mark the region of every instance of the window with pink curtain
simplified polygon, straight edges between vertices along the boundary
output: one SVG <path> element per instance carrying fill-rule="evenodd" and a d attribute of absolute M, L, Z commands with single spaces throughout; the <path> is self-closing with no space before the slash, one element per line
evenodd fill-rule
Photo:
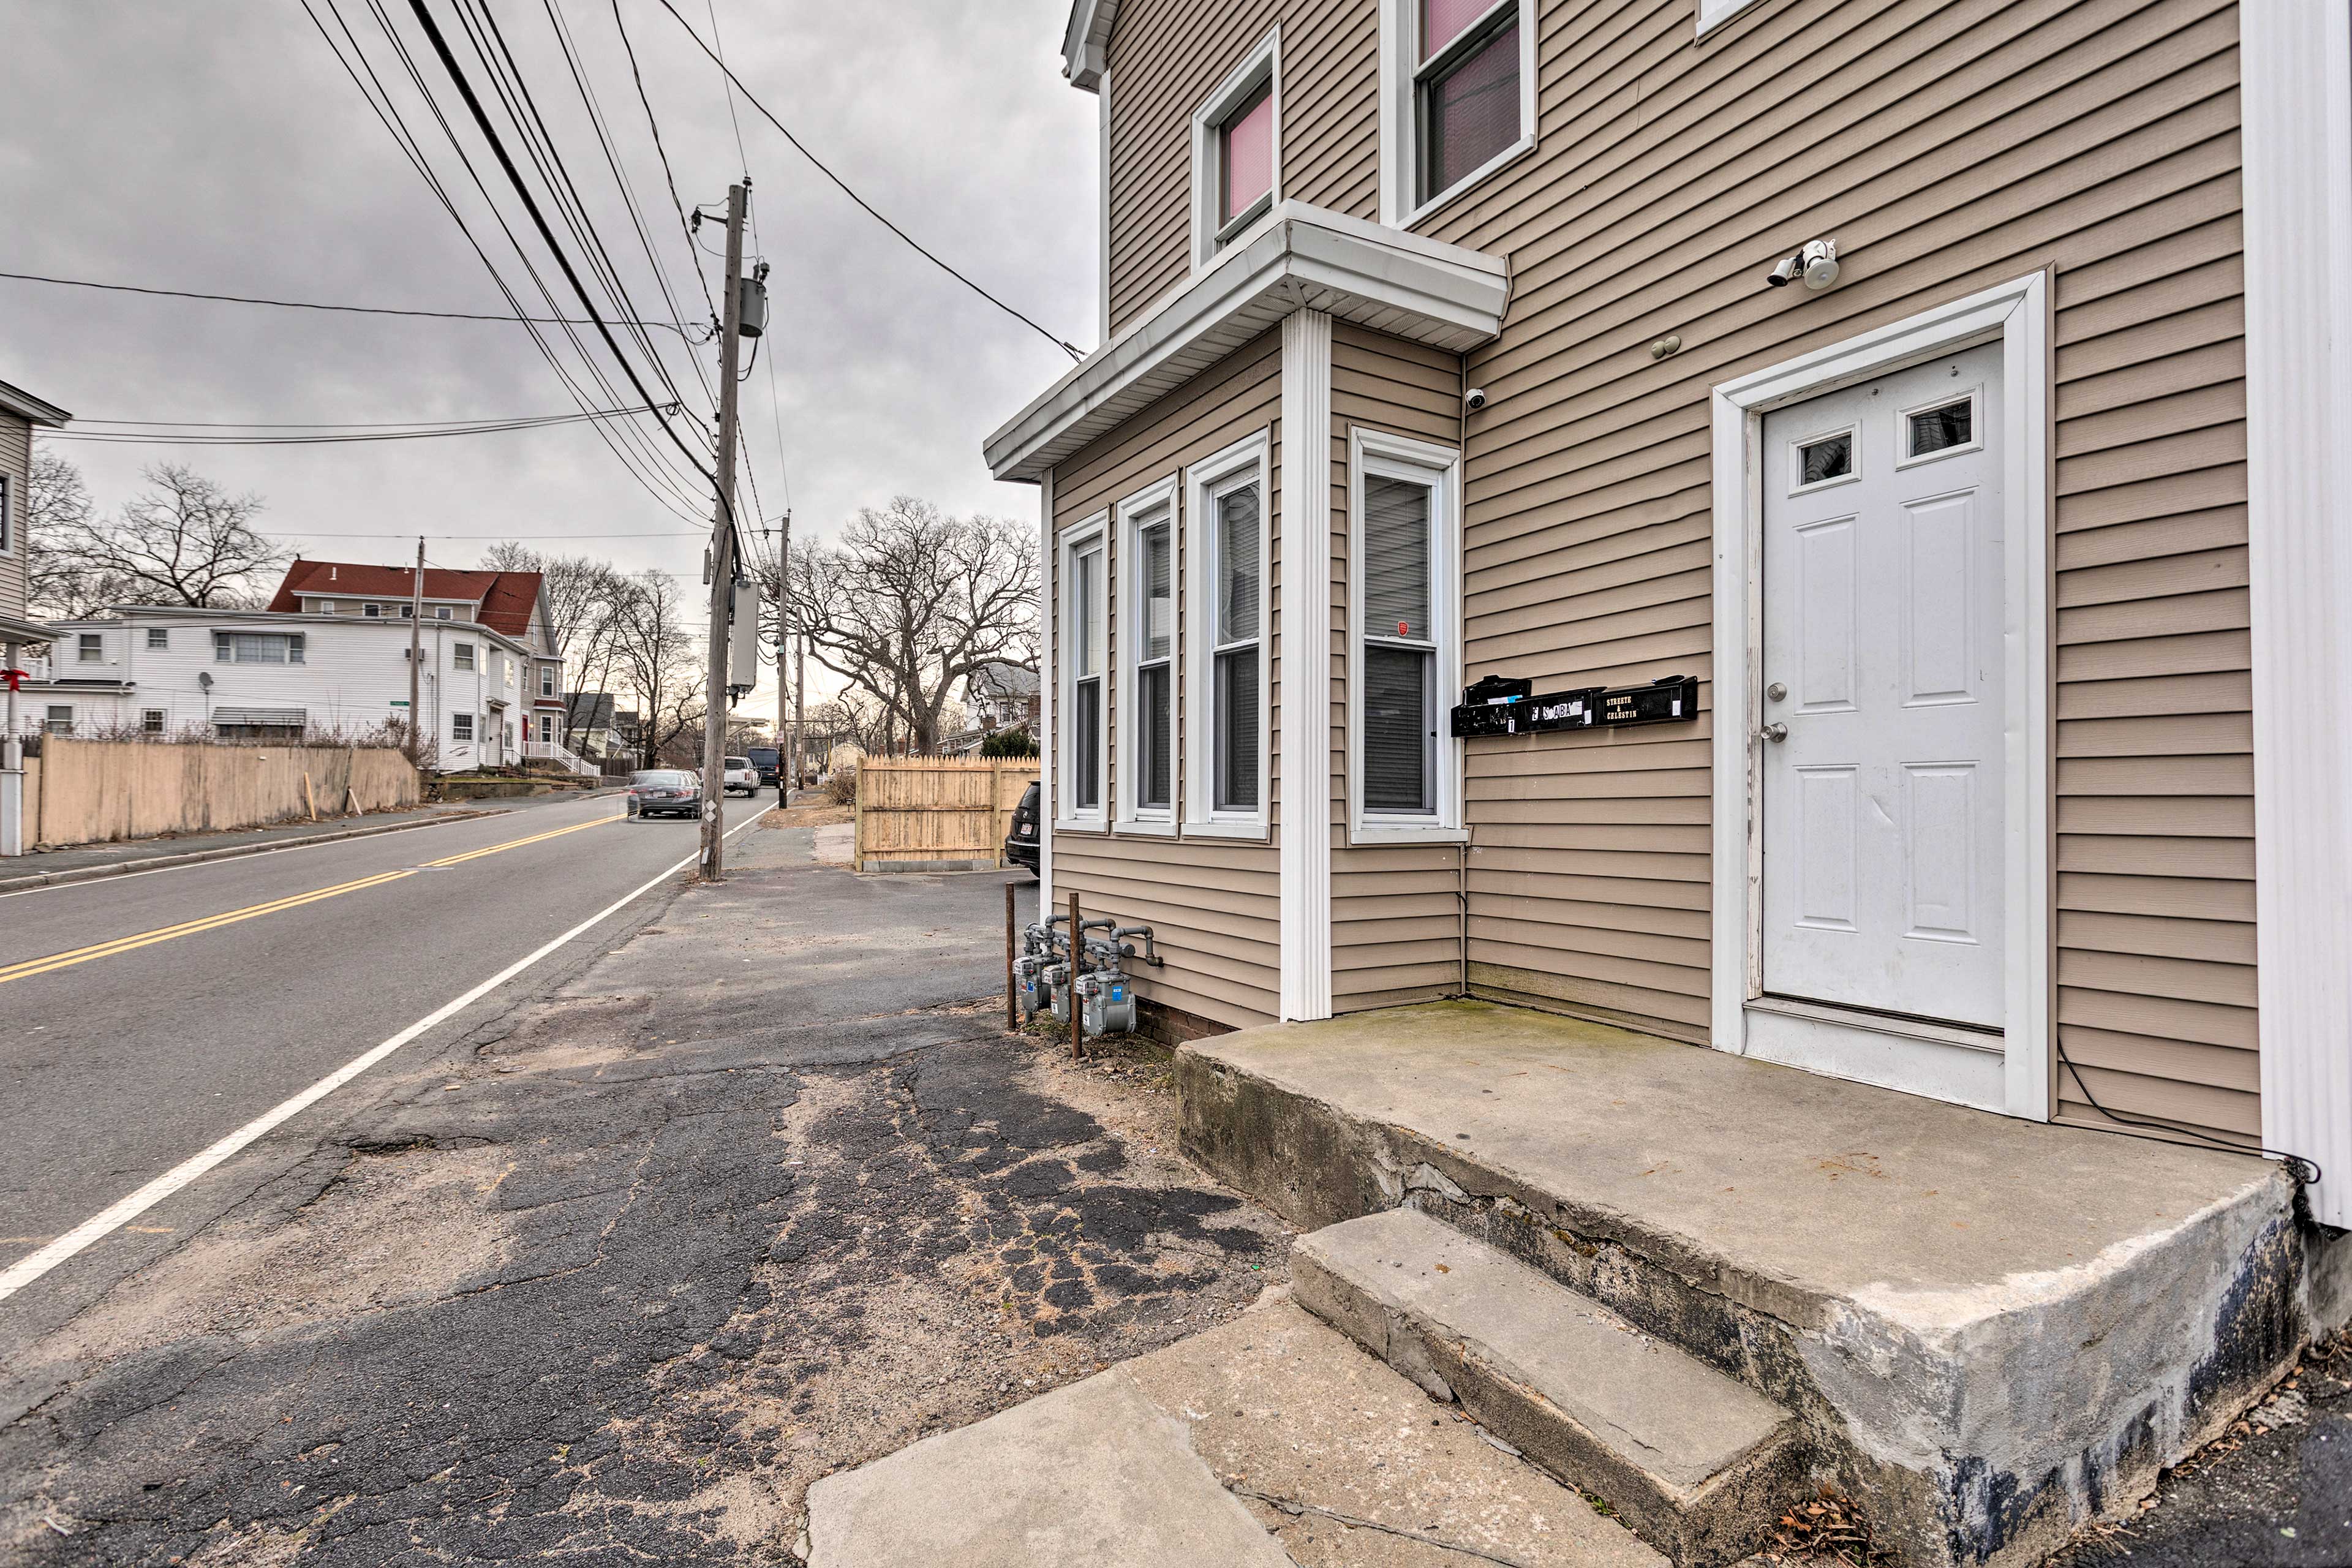
<path fill-rule="evenodd" d="M 1427 61 L 1462 33 L 1466 26 L 1486 12 L 1496 0 L 1421 0 L 1421 60 Z"/>
<path fill-rule="evenodd" d="M 1236 113 L 1225 121 L 1220 132 L 1220 159 L 1223 174 L 1223 195 L 1219 214 L 1220 226 L 1233 220 L 1272 192 L 1275 122 L 1270 83 L 1261 87 Z"/>

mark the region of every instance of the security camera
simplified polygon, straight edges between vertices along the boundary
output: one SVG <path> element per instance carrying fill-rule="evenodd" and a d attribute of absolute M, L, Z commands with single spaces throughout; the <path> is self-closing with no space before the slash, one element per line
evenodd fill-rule
<path fill-rule="evenodd" d="M 1484 389 L 1473 387 L 1465 391 L 1464 402 L 1466 409 L 1472 412 L 1482 410 L 1487 405 L 1488 395 Z"/>
<path fill-rule="evenodd" d="M 1781 259 L 1768 275 L 1766 281 L 1769 286 L 1784 287 L 1794 279 L 1801 263 L 1801 256 L 1793 255 Z"/>

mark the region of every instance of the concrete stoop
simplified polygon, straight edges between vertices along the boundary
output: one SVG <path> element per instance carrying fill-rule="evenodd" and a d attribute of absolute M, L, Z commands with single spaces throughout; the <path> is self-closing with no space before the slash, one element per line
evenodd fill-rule
<path fill-rule="evenodd" d="M 1302 1238 L 1292 1258 L 1297 1301 L 1441 1399 L 1455 1401 L 1563 1482 L 1605 1498 L 1639 1532 L 1685 1568 L 1716 1568 L 1749 1554 L 1810 1468 L 1797 1421 L 1769 1400 L 1493 1247 L 1412 1209 L 1396 1209 L 1332 1226 Z"/>
<path fill-rule="evenodd" d="M 1755 1541 L 1779 1507 L 1828 1483 L 1864 1502 L 1885 1543 L 1908 1564 L 2032 1563 L 2092 1521 L 2129 1511 L 2162 1469 L 2216 1435 L 2293 1363 L 2320 1307 L 2305 1269 L 2312 1240 L 2283 1170 L 2250 1157 L 2016 1121 L 1529 1010 L 1454 1002 L 1243 1031 L 1187 1046 L 1176 1063 L 1186 1152 L 1313 1234 L 1298 1248 L 1299 1300 L 1580 1488 L 1599 1496 L 1676 1561 L 1707 1566 Z"/>
<path fill-rule="evenodd" d="M 1631 1532 L 1293 1303 L 1276 1300 L 1200 1335 L 812 1486 L 803 1553 L 812 1568 L 1665 1568 L 1662 1557 Z"/>

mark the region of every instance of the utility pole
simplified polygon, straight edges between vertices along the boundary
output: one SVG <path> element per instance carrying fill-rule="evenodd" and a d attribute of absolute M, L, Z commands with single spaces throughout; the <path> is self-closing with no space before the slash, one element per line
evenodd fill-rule
<path fill-rule="evenodd" d="M 804 668 L 806 638 L 804 634 L 798 641 L 794 657 L 794 693 L 793 727 L 795 768 L 799 766 L 805 733 L 805 709 Z"/>
<path fill-rule="evenodd" d="M 749 184 L 748 176 L 729 190 L 716 481 L 719 499 L 711 547 L 702 791 L 700 875 L 707 880 L 719 880 L 723 871 L 725 724 L 729 667 L 729 618 L 736 565 L 734 473 L 737 439 L 738 363 L 743 282 L 742 247 Z"/>
<path fill-rule="evenodd" d="M 783 673 L 783 657 L 793 642 L 793 515 L 783 514 L 783 552 L 776 556 L 776 748 L 780 748 L 776 769 L 776 805 L 781 809 L 793 804 L 793 786 L 800 783 L 800 737 L 793 733 L 793 688 Z"/>
<path fill-rule="evenodd" d="M 421 633 L 423 602 L 422 594 L 422 576 L 425 566 L 425 537 L 419 536 L 412 585 L 411 637 L 408 663 L 408 753 L 412 765 L 421 769 L 423 761 L 420 698 Z"/>

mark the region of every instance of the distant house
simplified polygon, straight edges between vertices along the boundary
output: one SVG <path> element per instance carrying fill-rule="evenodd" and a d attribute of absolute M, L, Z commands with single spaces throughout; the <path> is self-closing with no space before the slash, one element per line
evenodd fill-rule
<path fill-rule="evenodd" d="M 1040 710 L 1040 684 L 1038 671 L 1004 661 L 995 661 L 981 666 L 967 677 L 964 704 L 969 726 L 984 735 L 1002 729 L 1024 725 L 1035 732 Z"/>
<path fill-rule="evenodd" d="M 614 698 L 610 692 L 572 693 L 567 698 L 569 745 L 582 756 L 602 763 L 625 752 L 632 742 L 622 731 Z"/>
<path fill-rule="evenodd" d="M 407 719 L 411 621 L 416 614 L 409 568 L 297 560 L 264 611 L 118 605 L 104 616 L 66 622 L 24 689 L 43 731 L 68 734 L 202 735 L 223 740 L 368 735 Z M 533 757 L 565 761 L 561 659 L 551 635 L 538 573 L 428 571 L 421 586 L 419 717 L 438 772 L 517 764 Z"/>
<path fill-rule="evenodd" d="M 57 629 L 27 616 L 29 546 L 27 517 L 34 427 L 60 428 L 71 418 L 66 411 L 7 384 L 0 382 L 0 672 L 25 669 L 29 649 L 49 642 Z M 23 721 L 16 673 L 0 675 L 0 691 L 5 691 L 5 720 L 0 720 L 0 856 L 21 854 L 22 774 L 19 735 Z"/>

